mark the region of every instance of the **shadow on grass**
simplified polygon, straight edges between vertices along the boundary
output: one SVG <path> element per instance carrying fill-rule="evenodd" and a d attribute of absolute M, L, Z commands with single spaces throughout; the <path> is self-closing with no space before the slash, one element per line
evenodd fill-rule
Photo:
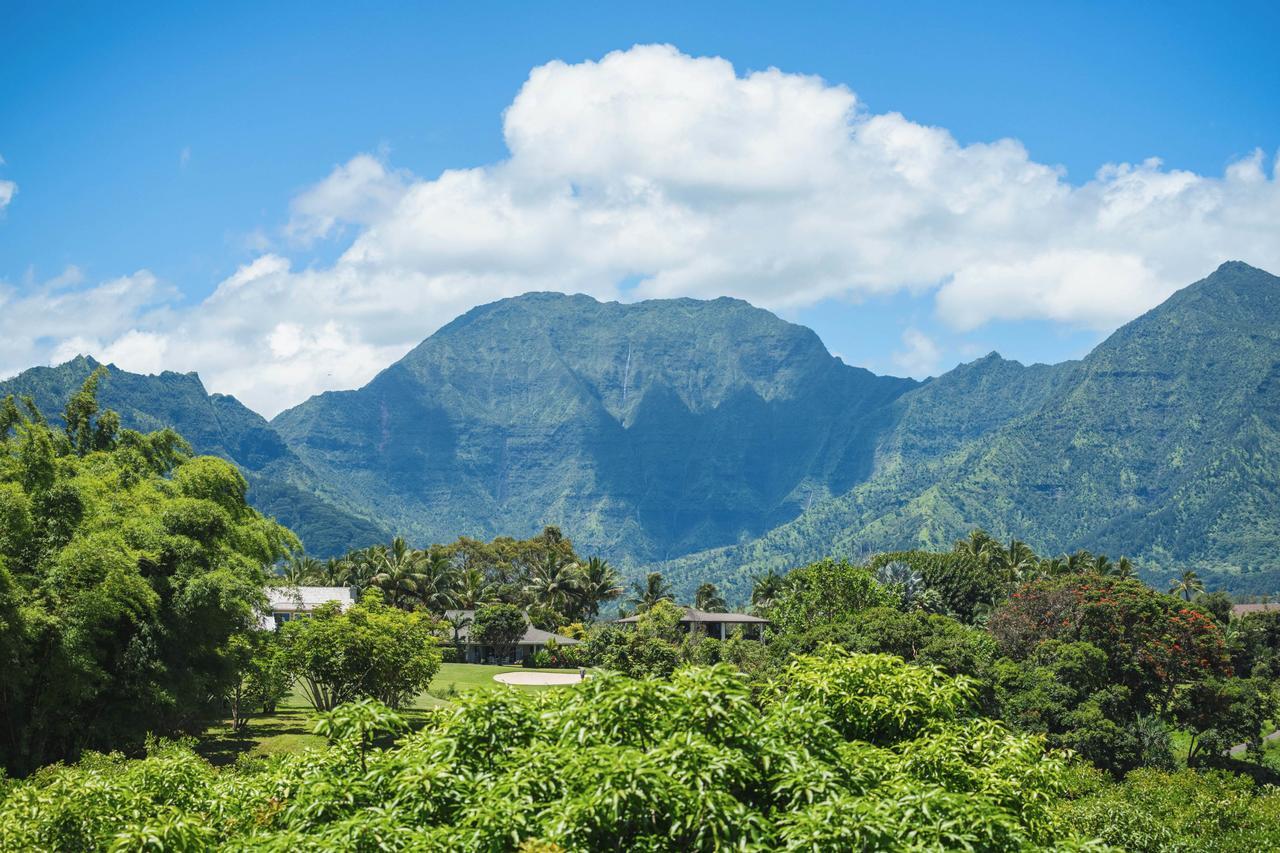
<path fill-rule="evenodd" d="M 1239 774 L 1249 776 L 1258 785 L 1280 785 L 1280 771 L 1268 766 L 1230 756 L 1207 756 L 1193 762 L 1193 767 L 1199 768 L 1204 767 L 1229 771 Z"/>
<path fill-rule="evenodd" d="M 197 740 L 196 751 L 214 766 L 225 766 L 235 763 L 241 756 L 264 757 L 302 751 L 310 747 L 324 746 L 326 739 L 313 733 L 316 715 L 311 706 L 280 706 L 275 714 L 253 716 L 248 722 L 245 728 L 237 732 L 232 730 L 227 719 L 211 721 Z M 430 710 L 406 707 L 399 712 L 415 731 L 425 725 L 430 716 Z"/>

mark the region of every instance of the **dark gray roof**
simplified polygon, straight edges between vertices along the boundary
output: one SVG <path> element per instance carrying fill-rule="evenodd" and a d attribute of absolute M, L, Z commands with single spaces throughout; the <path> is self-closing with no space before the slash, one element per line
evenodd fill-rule
<path fill-rule="evenodd" d="M 581 641 L 539 629 L 529 623 L 527 614 L 525 614 L 527 629 L 519 644 L 545 645 L 548 640 L 554 639 L 558 645 L 575 645 Z M 461 617 L 473 621 L 476 610 L 468 610 L 452 609 L 445 611 L 444 616 L 448 619 L 455 620 Z M 470 621 L 458 630 L 457 635 L 459 640 L 463 642 L 470 642 Z"/>
<path fill-rule="evenodd" d="M 769 620 L 747 614 L 726 612 L 709 612 L 691 608 L 684 608 L 684 614 L 680 620 L 681 623 L 694 624 L 703 624 L 707 623 L 716 624 L 722 623 L 731 624 L 769 624 Z M 616 620 L 621 623 L 635 623 L 641 618 L 637 615 Z"/>

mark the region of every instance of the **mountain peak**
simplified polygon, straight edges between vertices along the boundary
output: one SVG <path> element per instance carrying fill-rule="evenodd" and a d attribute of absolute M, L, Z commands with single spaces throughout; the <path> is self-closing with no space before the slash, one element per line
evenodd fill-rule
<path fill-rule="evenodd" d="M 1224 262 L 1215 270 L 1215 274 L 1219 273 L 1236 271 L 1239 272 L 1266 272 L 1242 261 L 1236 260 L 1230 260 Z"/>

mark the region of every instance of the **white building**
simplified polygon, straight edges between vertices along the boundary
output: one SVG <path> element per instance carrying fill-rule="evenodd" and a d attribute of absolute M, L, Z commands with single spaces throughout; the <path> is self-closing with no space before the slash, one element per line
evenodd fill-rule
<path fill-rule="evenodd" d="M 275 630 L 289 620 L 307 617 L 324 604 L 334 601 L 338 602 L 340 609 L 346 611 L 355 601 L 353 590 L 347 587 L 283 586 L 271 586 L 264 590 L 268 600 L 267 609 L 260 614 L 259 626 L 265 630 Z"/>

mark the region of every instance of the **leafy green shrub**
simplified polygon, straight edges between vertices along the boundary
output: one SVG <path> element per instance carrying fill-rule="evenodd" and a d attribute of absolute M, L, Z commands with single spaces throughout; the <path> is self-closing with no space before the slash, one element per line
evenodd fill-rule
<path fill-rule="evenodd" d="M 848 619 L 851 615 L 872 607 L 895 607 L 900 603 L 897 591 L 880 584 L 870 569 L 841 561 L 827 559 L 792 571 L 784 579 L 781 590 L 769 608 L 767 615 L 779 631 L 797 633 L 819 624 Z"/>
<path fill-rule="evenodd" d="M 281 630 L 282 655 L 290 670 L 297 675 L 311 704 L 318 710 L 327 711 L 360 697 L 371 697 L 397 708 L 429 685 L 440 665 L 435 622 L 427 613 L 405 611 L 384 604 L 379 590 L 367 590 L 361 602 L 342 612 L 335 601 L 321 606 L 310 619 L 290 620 Z"/>
<path fill-rule="evenodd" d="M 1123 782 L 1111 783 L 1099 776 L 1075 779 L 1071 796 L 1056 806 L 1057 818 L 1119 849 L 1142 851 L 1255 851 L 1280 849 L 1280 790 L 1272 786 L 1256 786 L 1248 778 L 1221 771 L 1188 771 L 1168 772 L 1144 769 L 1131 772 Z"/>
<path fill-rule="evenodd" d="M 6 788 L 0 801 L 0 849 L 141 849 L 153 837 L 172 849 L 307 850 L 341 849 L 484 850 L 956 849 L 1021 851 L 1070 848 L 1077 843 L 1054 805 L 1068 778 L 1063 760 L 1034 736 L 1014 735 L 995 722 L 971 716 L 969 683 L 887 657 L 826 649 L 795 661 L 777 687 L 757 701 L 747 676 L 726 665 L 677 669 L 667 680 L 634 679 L 605 673 L 569 689 L 542 692 L 466 691 L 449 707 L 432 710 L 423 729 L 388 742 L 403 721 L 375 702 L 344 706 L 324 719 L 332 745 L 216 771 L 180 745 L 156 745 L 145 760 L 93 755 L 76 766 L 56 766 Z"/>

